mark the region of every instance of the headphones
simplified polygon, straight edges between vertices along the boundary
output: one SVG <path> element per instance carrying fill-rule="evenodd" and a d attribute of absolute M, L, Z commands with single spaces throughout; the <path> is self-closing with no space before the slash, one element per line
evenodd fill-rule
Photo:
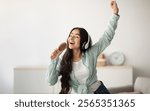
<path fill-rule="evenodd" d="M 84 50 L 88 49 L 90 44 L 91 38 L 89 34 L 88 37 L 88 41 L 83 43 L 82 48 Z"/>

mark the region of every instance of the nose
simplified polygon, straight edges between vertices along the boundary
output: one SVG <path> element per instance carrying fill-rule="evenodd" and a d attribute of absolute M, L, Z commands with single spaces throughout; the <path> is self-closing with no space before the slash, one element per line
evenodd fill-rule
<path fill-rule="evenodd" d="M 72 36 L 70 38 L 71 40 L 75 40 L 73 39 L 76 37 Z"/>

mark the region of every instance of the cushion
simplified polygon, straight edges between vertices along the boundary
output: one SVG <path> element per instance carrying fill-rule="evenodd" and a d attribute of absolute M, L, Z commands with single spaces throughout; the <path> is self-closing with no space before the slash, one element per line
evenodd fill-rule
<path fill-rule="evenodd" d="M 139 92 L 141 92 L 145 94 L 149 94 L 150 92 L 150 78 L 149 77 L 145 77 L 139 76 L 138 78 L 137 76 L 134 86 L 134 91 Z"/>

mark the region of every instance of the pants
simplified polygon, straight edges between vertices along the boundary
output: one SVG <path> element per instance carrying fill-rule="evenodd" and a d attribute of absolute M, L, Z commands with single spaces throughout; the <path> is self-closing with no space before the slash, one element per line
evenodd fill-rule
<path fill-rule="evenodd" d="M 94 93 L 95 94 L 110 94 L 110 93 L 101 80 L 101 84 L 98 88 Z"/>

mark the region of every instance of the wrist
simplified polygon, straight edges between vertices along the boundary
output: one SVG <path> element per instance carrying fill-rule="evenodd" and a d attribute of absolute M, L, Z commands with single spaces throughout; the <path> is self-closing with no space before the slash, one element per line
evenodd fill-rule
<path fill-rule="evenodd" d="M 118 13 L 113 13 L 118 16 L 120 15 Z"/>

